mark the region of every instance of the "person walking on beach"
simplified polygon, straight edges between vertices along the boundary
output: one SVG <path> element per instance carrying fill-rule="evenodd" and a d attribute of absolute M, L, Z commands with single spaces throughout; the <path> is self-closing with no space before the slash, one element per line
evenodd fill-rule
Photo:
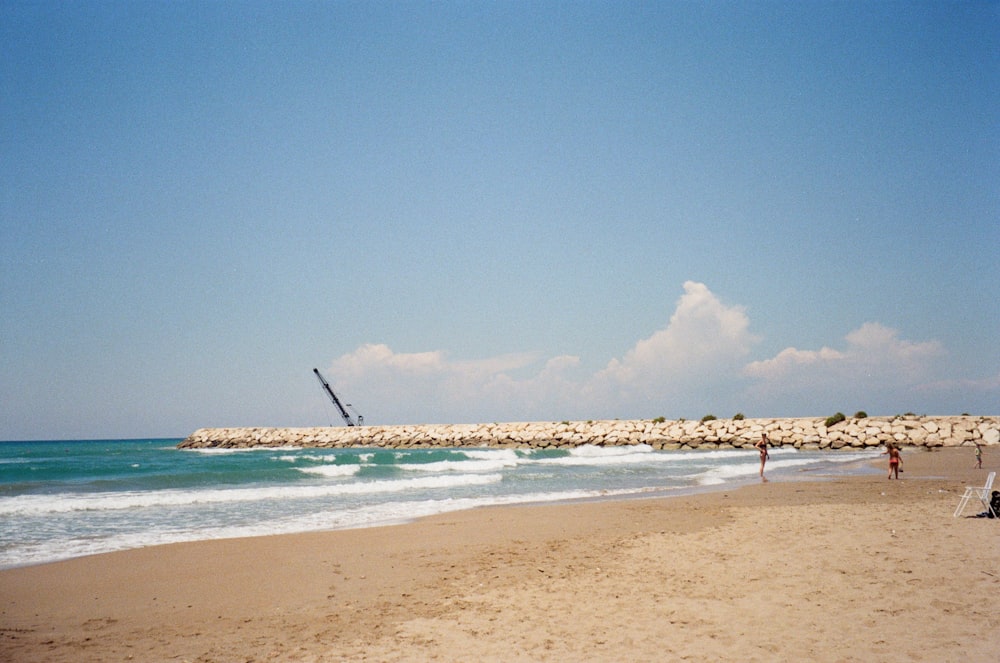
<path fill-rule="evenodd" d="M 890 442 L 886 444 L 886 449 L 883 454 L 889 454 L 889 473 L 887 478 L 891 480 L 894 473 L 896 479 L 899 480 L 899 474 L 902 461 L 900 451 L 893 443 Z"/>
<path fill-rule="evenodd" d="M 767 449 L 769 441 L 766 433 L 762 432 L 761 434 L 761 438 L 754 446 L 760 451 L 760 469 L 759 473 L 761 478 L 764 479 L 764 470 L 767 459 L 768 461 L 769 455 Z"/>
<path fill-rule="evenodd" d="M 982 449 L 980 444 L 976 441 L 975 446 L 976 465 L 975 469 L 982 469 Z"/>

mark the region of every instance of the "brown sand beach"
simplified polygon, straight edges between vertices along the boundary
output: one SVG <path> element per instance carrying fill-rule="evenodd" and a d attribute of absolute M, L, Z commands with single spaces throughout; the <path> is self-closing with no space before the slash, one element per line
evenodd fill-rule
<path fill-rule="evenodd" d="M 695 661 L 995 661 L 1000 650 L 1000 520 L 951 516 L 966 485 L 982 485 L 1000 454 L 988 448 L 981 471 L 967 448 L 904 452 L 903 481 L 887 481 L 884 473 L 821 481 L 776 481 L 727 491 L 681 497 L 545 506 L 489 508 L 443 515 L 400 526 L 159 546 L 0 572 L 0 661 Z M 973 502 L 965 515 L 983 510 Z"/>

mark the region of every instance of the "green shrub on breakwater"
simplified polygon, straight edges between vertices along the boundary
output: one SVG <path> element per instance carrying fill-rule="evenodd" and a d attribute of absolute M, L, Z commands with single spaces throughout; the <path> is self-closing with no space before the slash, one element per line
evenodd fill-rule
<path fill-rule="evenodd" d="M 841 412 L 837 412 L 836 414 L 829 417 L 825 420 L 825 425 L 827 428 L 831 427 L 836 424 L 842 422 L 846 420 L 846 416 Z"/>

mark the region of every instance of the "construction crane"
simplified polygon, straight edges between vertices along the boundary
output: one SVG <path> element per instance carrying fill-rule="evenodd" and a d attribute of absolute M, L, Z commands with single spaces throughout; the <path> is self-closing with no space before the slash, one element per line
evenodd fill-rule
<path fill-rule="evenodd" d="M 358 414 L 357 422 L 353 419 L 327 382 L 315 367 L 313 371 L 320 382 L 324 391 L 326 392 L 338 410 L 348 427 L 363 425 L 363 417 Z M 346 407 L 352 407 L 349 403 Z"/>

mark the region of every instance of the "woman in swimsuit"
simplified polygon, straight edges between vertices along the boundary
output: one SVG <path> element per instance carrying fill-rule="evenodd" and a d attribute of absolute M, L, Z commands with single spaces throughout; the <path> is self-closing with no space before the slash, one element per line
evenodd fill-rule
<path fill-rule="evenodd" d="M 896 479 L 899 479 L 900 466 L 902 462 L 901 456 L 898 448 L 891 442 L 886 444 L 886 450 L 883 454 L 889 454 L 889 470 L 888 479 L 892 479 L 894 474 Z"/>
<path fill-rule="evenodd" d="M 769 457 L 767 449 L 768 443 L 768 439 L 766 433 L 761 433 L 761 438 L 754 446 L 760 451 L 760 469 L 759 473 L 761 478 L 764 479 L 764 470 L 765 464 Z"/>

